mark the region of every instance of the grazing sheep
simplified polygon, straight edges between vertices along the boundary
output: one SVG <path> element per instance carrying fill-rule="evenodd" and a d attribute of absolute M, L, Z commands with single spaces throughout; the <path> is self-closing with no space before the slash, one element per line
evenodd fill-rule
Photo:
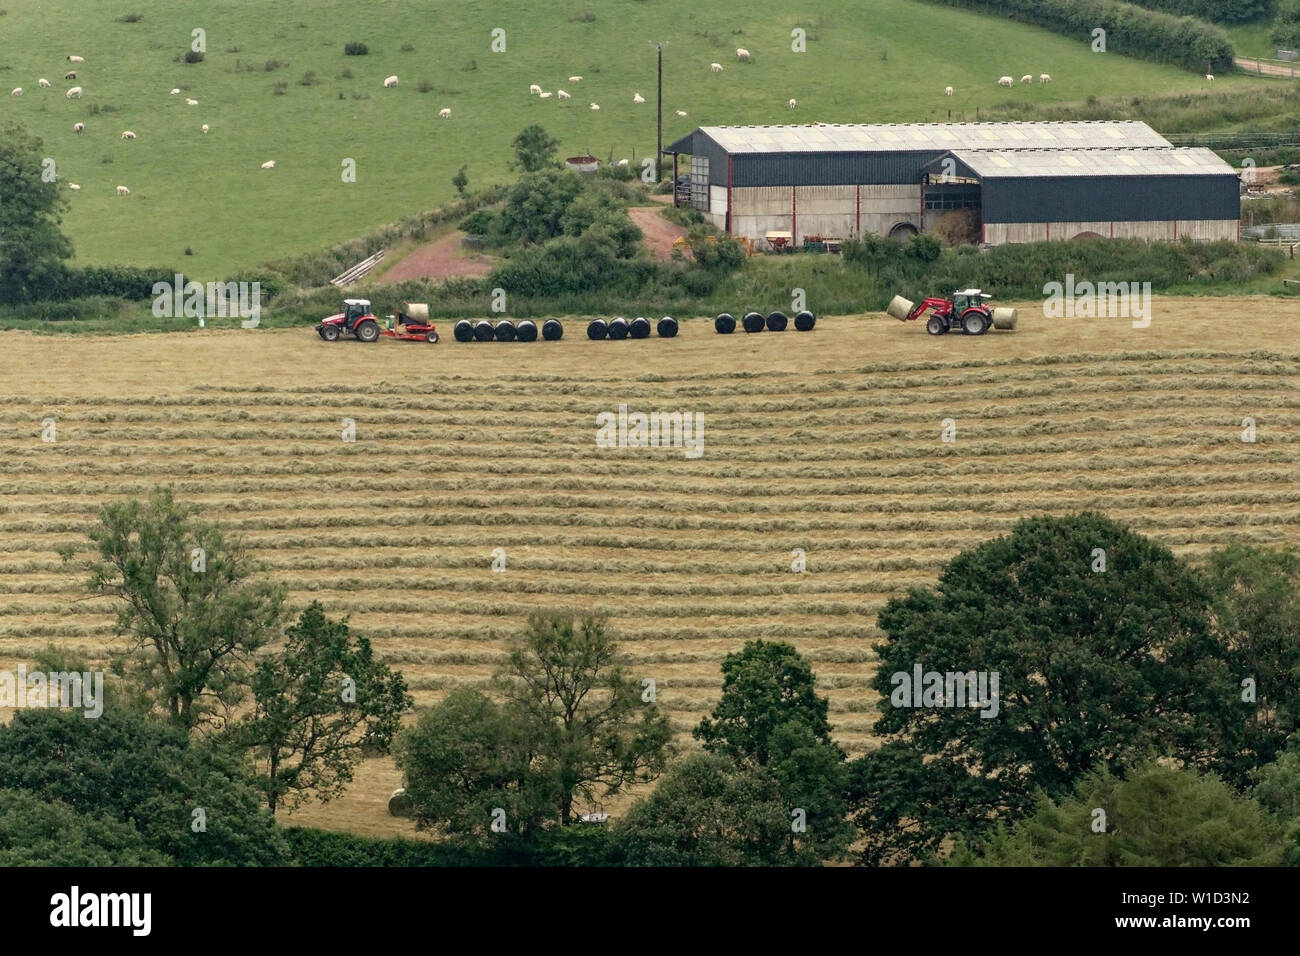
<path fill-rule="evenodd" d="M 135 132 L 129 130 L 122 132 L 121 138 L 124 140 L 134 140 L 136 136 Z"/>
<path fill-rule="evenodd" d="M 589 107 L 591 111 L 599 111 L 600 107 L 596 102 L 592 102 Z"/>
<path fill-rule="evenodd" d="M 392 75 L 384 79 L 383 84 L 384 88 L 393 88 L 398 86 L 398 76 Z"/>
<path fill-rule="evenodd" d="M 1027 75 L 1022 76 L 1020 80 L 1021 83 L 1024 84 L 1032 83 L 1032 75 L 1025 74 Z"/>
<path fill-rule="evenodd" d="M 202 133 L 205 134 L 209 132 L 209 124 L 204 124 L 201 128 Z"/>
<path fill-rule="evenodd" d="M 625 158 L 620 160 L 615 164 L 619 167 L 627 167 L 629 164 L 629 160 Z"/>
<path fill-rule="evenodd" d="M 70 71 L 64 74 L 64 80 L 75 80 L 77 77 L 77 71 Z"/>
<path fill-rule="evenodd" d="M 38 81 L 38 87 L 43 88 L 50 88 L 51 84 L 48 80 L 44 78 L 40 78 Z"/>
<path fill-rule="evenodd" d="M 750 60 L 750 52 L 744 48 L 736 48 L 736 55 L 738 60 L 746 62 Z"/>
<path fill-rule="evenodd" d="M 543 99 L 547 99 L 553 97 L 553 93 L 549 91 L 544 91 L 538 94 L 539 98 Z"/>
<path fill-rule="evenodd" d="M 1213 74 L 1207 74 L 1205 78 L 1208 82 L 1213 82 L 1215 78 Z"/>
<path fill-rule="evenodd" d="M 688 114 L 684 111 L 680 110 L 675 110 L 675 114 L 680 117 L 684 117 Z"/>
<path fill-rule="evenodd" d="M 82 93 L 82 88 L 79 86 L 69 88 L 65 95 L 66 98 L 79 98 Z"/>
<path fill-rule="evenodd" d="M 85 62 L 83 57 L 74 55 L 69 55 L 67 58 L 69 62 L 76 63 L 83 63 Z"/>
<path fill-rule="evenodd" d="M 954 96 L 954 88 L 951 86 L 947 86 L 945 89 L 945 96 Z"/>
<path fill-rule="evenodd" d="M 634 93 L 633 100 L 634 104 L 641 104 L 645 102 L 645 99 L 638 93 Z"/>
<path fill-rule="evenodd" d="M 260 168 L 265 169 L 274 169 L 276 166 L 276 161 L 272 160 L 263 163 Z"/>
<path fill-rule="evenodd" d="M 79 191 L 81 188 L 79 184 L 73 183 L 69 183 L 69 189 L 75 191 Z"/>
<path fill-rule="evenodd" d="M 117 195 L 121 196 L 125 196 L 130 194 L 130 190 L 126 186 L 120 185 L 116 187 Z"/>
<path fill-rule="evenodd" d="M 180 88 L 174 88 L 169 91 L 170 95 L 177 95 L 181 93 Z"/>
<path fill-rule="evenodd" d="M 712 73 L 717 73 L 723 72 L 723 65 L 717 62 L 710 63 L 710 69 Z"/>
<path fill-rule="evenodd" d="M 581 82 L 583 77 L 579 75 L 576 75 L 568 77 L 569 82 L 574 83 Z"/>
<path fill-rule="evenodd" d="M 795 98 L 791 98 L 788 102 L 788 108 L 793 109 L 797 107 L 797 102 Z"/>
<path fill-rule="evenodd" d="M 20 97 L 23 95 L 23 91 L 21 87 L 17 87 L 12 90 L 10 94 L 11 97 Z"/>
<path fill-rule="evenodd" d="M 186 105 L 191 106 L 199 105 L 197 100 L 189 98 L 186 98 Z"/>
<path fill-rule="evenodd" d="M 1039 78 L 1041 83 L 1051 83 L 1051 78 L 1050 74 L 1042 73 Z"/>
<path fill-rule="evenodd" d="M 450 118 L 452 112 L 450 108 L 444 108 L 439 111 L 438 116 L 444 119 Z"/>
<path fill-rule="evenodd" d="M 80 134 L 84 132 L 84 123 L 80 122 L 74 124 L 74 133 Z"/>
<path fill-rule="evenodd" d="M 557 99 L 562 100 L 566 100 L 571 99 L 570 94 L 560 88 L 556 93 Z"/>
<path fill-rule="evenodd" d="M 998 85 L 1009 88 L 1013 86 L 1014 82 L 1012 76 L 1002 76 L 998 81 Z"/>
<path fill-rule="evenodd" d="M 537 95 L 542 93 L 542 89 L 539 85 L 535 84 L 531 84 L 529 88 L 529 93 L 533 95 Z"/>

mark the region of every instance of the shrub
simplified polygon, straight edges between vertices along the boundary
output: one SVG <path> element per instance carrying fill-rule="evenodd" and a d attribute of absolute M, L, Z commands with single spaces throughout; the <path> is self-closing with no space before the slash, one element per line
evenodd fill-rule
<path fill-rule="evenodd" d="M 497 228 L 497 215 L 489 209 L 479 209 L 472 213 L 460 222 L 458 228 L 470 234 L 484 236 L 489 236 L 495 233 Z"/>
<path fill-rule="evenodd" d="M 1128 0 L 1137 6 L 1178 16 L 1188 16 L 1217 23 L 1242 23 L 1264 19 L 1272 16 L 1276 8 L 1275 0 Z"/>
<path fill-rule="evenodd" d="M 319 82 L 314 71 L 307 71 L 299 81 L 300 85 L 307 86 L 315 85 Z"/>
<path fill-rule="evenodd" d="M 265 62 L 264 69 L 267 72 L 272 72 L 275 70 L 280 68 L 283 64 L 277 59 L 271 59 Z"/>
<path fill-rule="evenodd" d="M 117 21 L 123 23 L 137 23 L 143 20 L 143 14 L 139 13 L 129 13 L 117 18 Z"/>
<path fill-rule="evenodd" d="M 184 57 L 184 62 L 191 64 L 199 63 L 203 61 L 206 55 L 202 52 L 191 49 L 192 50 L 187 51 Z"/>
<path fill-rule="evenodd" d="M 368 46 L 363 42 L 352 41 L 345 44 L 344 55 L 355 56 L 363 56 L 368 54 Z"/>

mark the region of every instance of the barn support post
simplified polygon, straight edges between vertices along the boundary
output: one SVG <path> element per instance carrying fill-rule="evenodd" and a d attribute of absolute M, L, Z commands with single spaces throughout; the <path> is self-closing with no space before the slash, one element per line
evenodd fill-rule
<path fill-rule="evenodd" d="M 859 183 L 856 187 L 855 220 L 855 233 L 857 238 L 861 238 L 861 186 Z"/>
<path fill-rule="evenodd" d="M 727 202 L 725 230 L 728 235 L 732 235 L 732 211 L 733 167 L 733 156 L 728 153 L 727 168 Z"/>
<path fill-rule="evenodd" d="M 793 251 L 798 246 L 797 239 L 797 186 L 792 186 L 792 197 L 791 250 Z"/>
<path fill-rule="evenodd" d="M 677 184 L 679 180 L 678 165 L 678 153 L 673 153 L 673 206 L 679 205 Z"/>

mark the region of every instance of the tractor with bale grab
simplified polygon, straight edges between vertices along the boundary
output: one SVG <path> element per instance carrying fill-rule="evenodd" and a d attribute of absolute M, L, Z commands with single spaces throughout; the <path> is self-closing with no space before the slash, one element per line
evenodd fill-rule
<path fill-rule="evenodd" d="M 969 335 L 982 335 L 992 328 L 1011 331 L 1015 329 L 1017 322 L 1017 310 L 1013 308 L 990 308 L 985 302 L 993 296 L 978 289 L 956 290 L 949 298 L 930 297 L 916 304 L 901 296 L 895 296 L 886 310 L 889 315 L 902 321 L 914 321 L 929 313 L 926 323 L 926 331 L 932 335 L 942 335 L 956 328 Z"/>
<path fill-rule="evenodd" d="M 378 341 L 381 336 L 397 340 L 437 343 L 439 338 L 436 328 L 428 319 L 428 304 L 403 302 L 396 315 L 389 315 L 387 326 L 381 326 L 379 321 L 371 311 L 371 301 L 363 299 L 344 299 L 344 311 L 323 320 L 314 328 L 324 341 L 335 342 L 345 333 L 350 334 L 360 341 L 370 343 Z"/>

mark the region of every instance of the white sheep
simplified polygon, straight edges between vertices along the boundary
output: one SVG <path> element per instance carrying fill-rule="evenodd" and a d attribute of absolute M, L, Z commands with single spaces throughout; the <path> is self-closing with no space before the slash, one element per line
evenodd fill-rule
<path fill-rule="evenodd" d="M 67 58 L 68 61 L 74 63 L 83 63 L 85 62 L 83 57 L 74 55 L 69 55 Z"/>
<path fill-rule="evenodd" d="M 79 184 L 73 183 L 69 183 L 69 189 L 75 191 L 79 191 L 81 188 Z"/>
<path fill-rule="evenodd" d="M 68 71 L 64 76 L 64 80 L 75 80 L 77 77 L 77 71 Z"/>
<path fill-rule="evenodd" d="M 625 158 L 620 160 L 615 164 L 619 167 L 627 167 L 629 164 L 629 160 Z"/>
<path fill-rule="evenodd" d="M 547 99 L 553 97 L 553 93 L 549 91 L 544 91 L 538 94 L 539 98 L 543 99 Z"/>
<path fill-rule="evenodd" d="M 531 84 L 529 88 L 529 93 L 533 95 L 537 95 L 542 93 L 542 89 L 539 85 L 535 84 Z"/>
<path fill-rule="evenodd" d="M 79 85 L 71 88 L 66 92 L 65 97 L 70 99 L 73 98 L 79 98 L 82 93 L 82 89 Z"/>
<path fill-rule="evenodd" d="M 710 71 L 714 73 L 718 73 L 723 72 L 723 68 L 722 64 L 717 62 L 710 63 Z"/>
<path fill-rule="evenodd" d="M 384 88 L 393 88 L 398 86 L 398 75 L 392 75 L 384 79 L 383 84 Z"/>
<path fill-rule="evenodd" d="M 446 119 L 451 117 L 451 112 L 452 112 L 450 108 L 444 108 L 439 111 L 438 116 L 441 118 Z"/>
<path fill-rule="evenodd" d="M 135 132 L 128 130 L 121 133 L 121 138 L 124 140 L 134 140 L 136 136 Z"/>
<path fill-rule="evenodd" d="M 569 93 L 561 89 L 556 91 L 556 95 L 557 99 L 562 100 L 568 100 L 572 98 Z"/>
<path fill-rule="evenodd" d="M 1025 74 L 1021 77 L 1020 82 L 1024 84 L 1032 83 L 1032 75 Z"/>
<path fill-rule="evenodd" d="M 204 123 L 201 129 L 202 133 L 205 134 L 209 132 L 209 125 Z"/>
<path fill-rule="evenodd" d="M 271 160 L 265 162 L 261 164 L 261 169 L 274 169 L 276 166 L 276 160 Z"/>
<path fill-rule="evenodd" d="M 947 86 L 945 89 L 945 95 L 950 97 L 954 95 L 954 88 L 951 86 Z"/>
<path fill-rule="evenodd" d="M 675 110 L 675 114 L 679 117 L 684 117 L 688 114 L 684 111 L 680 110 Z"/>
<path fill-rule="evenodd" d="M 120 185 L 116 187 L 117 195 L 121 196 L 125 196 L 130 194 L 130 190 L 124 185 Z"/>
<path fill-rule="evenodd" d="M 592 111 L 599 111 L 600 107 L 596 102 L 591 102 L 589 109 Z"/>
<path fill-rule="evenodd" d="M 744 48 L 736 48 L 736 55 L 739 61 L 750 61 L 750 52 Z"/>
<path fill-rule="evenodd" d="M 1210 74 L 1206 74 L 1206 80 L 1210 82 L 1213 82 L 1215 78 L 1214 75 Z"/>
<path fill-rule="evenodd" d="M 74 133 L 80 134 L 84 132 L 84 123 L 80 122 L 74 123 Z"/>
<path fill-rule="evenodd" d="M 1013 86 L 1014 82 L 1013 78 L 1010 76 L 1001 76 L 998 81 L 998 85 L 1009 88 Z"/>
<path fill-rule="evenodd" d="M 568 76 L 568 81 L 572 83 L 577 83 L 582 81 L 582 76 L 578 75 Z"/>
<path fill-rule="evenodd" d="M 180 88 L 174 88 L 169 91 L 170 95 L 177 95 L 181 93 Z"/>
<path fill-rule="evenodd" d="M 1050 74 L 1042 73 L 1039 78 L 1041 83 L 1050 83 L 1052 78 L 1051 78 Z"/>
<path fill-rule="evenodd" d="M 40 78 L 38 81 L 38 86 L 41 88 L 50 88 L 51 84 L 48 80 L 44 78 Z"/>
<path fill-rule="evenodd" d="M 190 106 L 194 106 L 199 105 L 198 101 L 194 99 L 190 98 L 185 98 L 186 105 Z"/>
<path fill-rule="evenodd" d="M 10 94 L 11 97 L 20 97 L 23 95 L 23 91 L 21 87 L 17 87 L 12 90 Z"/>
<path fill-rule="evenodd" d="M 634 93 L 633 100 L 634 104 L 642 104 L 646 101 L 639 93 Z"/>
<path fill-rule="evenodd" d="M 797 102 L 795 98 L 791 98 L 788 102 L 788 109 L 795 109 L 797 105 Z"/>

